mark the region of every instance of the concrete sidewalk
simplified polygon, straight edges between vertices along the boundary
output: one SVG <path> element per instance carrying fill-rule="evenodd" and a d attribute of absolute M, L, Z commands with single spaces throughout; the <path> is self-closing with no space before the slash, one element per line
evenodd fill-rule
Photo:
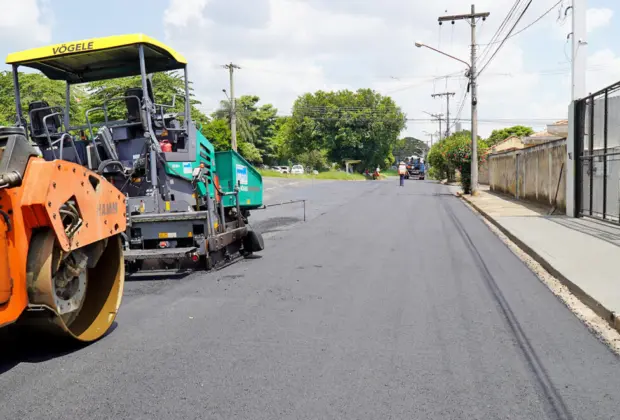
<path fill-rule="evenodd" d="M 582 218 L 578 219 L 561 216 L 548 216 L 549 209 L 516 200 L 481 189 L 479 196 L 473 197 L 468 195 L 463 198 L 555 277 L 563 283 L 584 303 L 609 322 L 616 330 L 620 331 L 620 227 L 595 220 Z"/>

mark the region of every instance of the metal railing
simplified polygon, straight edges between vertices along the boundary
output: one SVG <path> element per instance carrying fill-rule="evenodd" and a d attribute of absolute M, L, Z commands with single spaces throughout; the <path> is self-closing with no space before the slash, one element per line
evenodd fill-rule
<path fill-rule="evenodd" d="M 620 223 L 620 187 L 618 183 L 620 179 L 620 81 L 575 102 L 575 124 L 574 128 L 575 144 L 574 153 L 577 159 L 576 178 L 576 202 L 579 215 Z"/>

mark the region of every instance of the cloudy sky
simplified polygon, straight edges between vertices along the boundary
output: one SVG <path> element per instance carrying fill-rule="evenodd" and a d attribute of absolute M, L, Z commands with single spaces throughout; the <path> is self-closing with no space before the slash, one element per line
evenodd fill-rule
<path fill-rule="evenodd" d="M 455 92 L 450 108 L 453 120 L 458 113 L 466 129 L 470 115 L 468 101 L 461 107 L 467 85 L 464 65 L 426 49 L 414 48 L 414 42 L 418 40 L 469 61 L 470 26 L 464 21 L 439 26 L 436 19 L 439 15 L 468 13 L 471 2 L 463 0 L 109 0 L 102 2 L 74 0 L 0 0 L 3 17 L 0 21 L 0 54 L 47 44 L 115 34 L 142 32 L 169 44 L 189 58 L 191 78 L 206 112 L 212 112 L 223 97 L 222 88 L 228 88 L 228 75 L 222 64 L 233 62 L 242 68 L 236 74 L 236 95 L 257 94 L 263 102 L 271 102 L 284 114 L 289 114 L 294 98 L 306 91 L 369 87 L 391 96 L 410 118 L 406 133 L 422 138 L 425 132 L 437 132 L 437 124 L 429 121 L 427 113 L 446 113 L 445 100 L 431 98 L 432 93 Z M 479 81 L 479 132 L 487 136 L 492 129 L 521 122 L 539 129 L 544 127 L 543 120 L 565 119 L 570 93 L 570 45 L 565 41 L 570 29 L 570 11 L 565 19 L 564 11 L 571 1 L 565 0 L 543 19 L 521 34 L 507 41 L 482 74 Z M 620 2 L 616 0 L 588 0 L 588 66 L 587 89 L 593 91 L 620 79 Z M 476 10 L 490 12 L 489 18 L 478 26 L 479 52 L 483 51 L 515 0 L 476 0 Z M 559 0 L 534 0 L 516 30 L 532 22 Z M 486 64 L 489 54 L 480 61 Z"/>

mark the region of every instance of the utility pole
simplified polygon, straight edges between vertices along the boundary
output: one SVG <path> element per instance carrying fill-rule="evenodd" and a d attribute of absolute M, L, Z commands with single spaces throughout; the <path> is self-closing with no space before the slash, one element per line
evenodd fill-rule
<path fill-rule="evenodd" d="M 447 104 L 446 125 L 446 136 L 447 138 L 450 134 L 450 117 L 449 119 L 450 111 L 450 96 L 454 96 L 456 94 L 453 92 L 445 92 L 443 93 L 433 94 L 431 95 L 433 98 L 446 96 Z"/>
<path fill-rule="evenodd" d="M 433 144 L 433 140 L 434 134 L 432 133 L 425 132 L 425 135 L 430 137 L 430 144 L 429 149 L 432 148 Z"/>
<path fill-rule="evenodd" d="M 222 66 L 229 70 L 230 80 L 230 90 L 231 124 L 231 146 L 232 150 L 237 151 L 236 121 L 236 110 L 234 90 L 234 79 L 233 75 L 234 73 L 234 69 L 239 69 L 241 68 L 237 65 L 232 63 Z"/>
<path fill-rule="evenodd" d="M 434 114 L 423 111 L 424 112 L 432 117 L 439 122 L 439 141 L 443 140 L 442 139 L 442 128 L 443 114 Z"/>
<path fill-rule="evenodd" d="M 586 16 L 587 0 L 572 0 L 572 91 L 571 93 L 573 101 L 582 98 L 586 96 L 586 69 L 587 59 L 586 24 Z"/>
<path fill-rule="evenodd" d="M 471 13 L 462 15 L 445 16 L 437 18 L 440 25 L 445 21 L 451 21 L 453 25 L 456 20 L 464 20 L 468 21 L 471 27 L 471 62 L 469 72 L 471 100 L 471 133 L 472 139 L 471 180 L 471 195 L 477 195 L 478 189 L 477 130 L 477 88 L 476 83 L 477 79 L 476 62 L 476 31 L 477 19 L 481 18 L 484 20 L 491 14 L 487 12 L 481 13 L 475 13 L 475 5 L 471 4 Z"/>

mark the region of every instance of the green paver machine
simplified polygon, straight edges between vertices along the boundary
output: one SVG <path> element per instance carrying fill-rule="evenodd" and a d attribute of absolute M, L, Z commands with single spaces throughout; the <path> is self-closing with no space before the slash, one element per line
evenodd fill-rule
<path fill-rule="evenodd" d="M 191 120 L 187 62 L 182 56 L 167 46 L 141 33 L 92 39 L 29 50 L 8 57 L 9 64 L 37 69 L 51 79 L 66 81 L 67 108 L 52 107 L 43 102 L 31 104 L 28 111 L 42 122 L 41 127 L 30 127 L 47 140 L 50 146 L 42 153 L 75 155 L 89 167 L 107 178 L 126 196 L 127 231 L 124 236 L 126 271 L 130 273 L 145 269 L 148 265 L 155 269 L 208 268 L 217 267 L 264 248 L 262 237 L 248 226 L 249 211 L 262 206 L 263 189 L 261 175 L 236 151 L 217 152 Z M 70 126 L 68 110 L 71 98 L 71 84 L 140 75 L 140 85 L 129 89 L 121 96 L 109 98 L 97 107 L 86 111 L 86 126 Z M 170 112 L 175 104 L 155 104 L 152 73 L 174 71 L 184 72 L 184 112 Z M 126 119 L 110 120 L 109 106 L 118 100 L 126 106 Z M 90 140 L 79 140 L 60 134 L 81 129 L 90 132 Z M 103 121 L 94 122 L 93 114 L 103 114 Z M 105 214 L 116 210 L 104 208 L 99 211 Z M 144 265 L 149 260 L 158 263 Z"/>

